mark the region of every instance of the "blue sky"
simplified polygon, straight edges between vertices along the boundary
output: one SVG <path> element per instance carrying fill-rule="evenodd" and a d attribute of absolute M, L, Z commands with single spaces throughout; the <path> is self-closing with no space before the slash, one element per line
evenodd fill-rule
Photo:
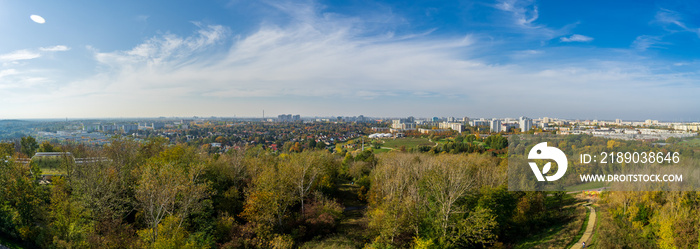
<path fill-rule="evenodd" d="M 256 116 L 292 113 L 304 116 L 353 115 L 396 117 L 400 116 L 551 117 L 590 119 L 656 119 L 674 121 L 700 120 L 700 59 L 700 4 L 696 1 L 433 1 L 187 1 L 0 1 L 0 112 L 0 118 L 65 118 L 184 116 Z M 45 18 L 44 24 L 33 21 L 31 14 Z"/>

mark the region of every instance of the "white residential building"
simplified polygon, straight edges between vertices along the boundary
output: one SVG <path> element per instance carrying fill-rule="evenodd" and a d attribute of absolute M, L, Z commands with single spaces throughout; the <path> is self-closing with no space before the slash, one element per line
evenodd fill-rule
<path fill-rule="evenodd" d="M 496 133 L 501 132 L 501 120 L 496 119 L 492 119 L 490 124 L 491 130 L 492 133 Z"/>
<path fill-rule="evenodd" d="M 526 132 L 532 129 L 532 125 L 533 125 L 532 119 L 530 119 L 526 117 L 520 117 L 519 120 L 519 124 L 521 131 L 522 132 Z"/>

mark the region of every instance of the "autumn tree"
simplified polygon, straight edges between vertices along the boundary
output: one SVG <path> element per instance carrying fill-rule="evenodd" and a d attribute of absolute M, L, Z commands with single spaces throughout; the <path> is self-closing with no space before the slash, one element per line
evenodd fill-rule
<path fill-rule="evenodd" d="M 37 172 L 36 166 L 32 164 L 17 163 L 12 160 L 0 160 L 0 232 L 7 235 L 12 238 L 25 241 L 35 246 L 44 243 L 38 235 L 42 232 L 46 224 L 47 212 L 46 207 L 49 202 L 49 194 L 48 189 L 39 185 L 39 176 L 31 172 Z"/>
<path fill-rule="evenodd" d="M 0 159 L 7 159 L 13 156 L 15 151 L 15 145 L 12 143 L 10 143 L 0 142 Z"/>
<path fill-rule="evenodd" d="M 407 238 L 415 237 L 422 238 L 415 243 L 429 241 L 442 248 L 455 248 L 470 247 L 477 244 L 487 245 L 494 242 L 496 238 L 494 231 L 498 224 L 490 210 L 484 207 L 474 208 L 465 205 L 468 199 L 474 198 L 480 183 L 476 167 L 495 167 L 495 163 L 480 156 L 472 156 L 444 154 L 435 156 L 421 154 L 391 153 L 382 157 L 377 166 L 372 172 L 372 187 L 369 194 L 370 208 L 368 212 L 369 226 L 377 236 L 374 242 L 386 245 L 406 246 L 410 242 Z"/>
<path fill-rule="evenodd" d="M 434 201 L 437 206 L 437 219 L 441 232 L 441 237 L 448 236 L 448 230 L 452 224 L 451 220 L 454 215 L 466 211 L 459 209 L 456 204 L 459 200 L 465 198 L 469 190 L 475 187 L 476 183 L 466 158 L 462 156 L 445 156 L 430 158 L 427 163 L 428 167 L 424 177 L 424 186 L 428 199 Z"/>
<path fill-rule="evenodd" d="M 301 205 L 301 213 L 304 214 L 304 208 L 305 200 L 309 194 L 313 190 L 312 188 L 317 182 L 319 176 L 322 172 L 321 166 L 328 160 L 325 156 L 326 153 L 322 152 L 306 152 L 287 157 L 287 160 L 283 160 L 280 166 L 283 175 L 288 176 L 294 187 L 294 191 L 297 199 Z"/>
<path fill-rule="evenodd" d="M 149 160 L 142 166 L 135 195 L 147 224 L 148 230 L 140 232 L 147 242 L 154 243 L 159 241 L 159 232 L 162 227 L 161 222 L 168 217 L 175 220 L 168 223 L 167 231 L 176 231 L 169 234 L 177 234 L 178 230 L 183 229 L 183 224 L 190 214 L 201 208 L 201 201 L 209 196 L 207 183 L 201 180 L 205 165 L 197 160 L 197 153 L 190 148 L 175 146 L 164 151 L 158 156 Z"/>
<path fill-rule="evenodd" d="M 290 178 L 279 169 L 279 165 L 270 165 L 267 167 L 263 168 L 261 172 L 254 177 L 248 192 L 244 209 L 242 214 L 247 220 L 271 227 L 281 226 L 289 214 L 290 208 L 296 201 L 294 185 Z"/>

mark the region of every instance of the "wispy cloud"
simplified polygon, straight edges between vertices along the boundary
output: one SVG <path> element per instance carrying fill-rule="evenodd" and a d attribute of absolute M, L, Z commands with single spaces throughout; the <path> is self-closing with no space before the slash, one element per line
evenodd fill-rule
<path fill-rule="evenodd" d="M 623 101 L 634 104 L 634 109 L 647 108 L 654 110 L 661 108 L 643 101 L 645 97 L 669 95 L 673 88 L 661 86 L 672 82 L 683 87 L 694 87 L 678 76 L 651 75 L 649 67 L 644 65 L 602 60 L 598 58 L 581 58 L 575 63 L 552 60 L 529 65 L 495 64 L 475 56 L 476 51 L 490 50 L 497 51 L 499 47 L 490 47 L 473 36 L 457 37 L 395 37 L 383 35 L 367 35 L 356 20 L 336 19 L 307 9 L 298 11 L 311 16 L 298 18 L 296 23 L 284 26 L 267 24 L 251 34 L 231 36 L 225 27 L 200 25 L 193 35 L 185 37 L 169 34 L 151 38 L 129 50 L 119 51 L 95 52 L 95 58 L 102 65 L 100 73 L 91 78 L 74 82 L 60 90 L 62 101 L 88 102 L 97 99 L 133 109 L 153 108 L 154 115 L 159 110 L 176 108 L 180 113 L 163 113 L 158 115 L 177 115 L 189 108 L 226 108 L 215 104 L 219 100 L 234 100 L 245 99 L 247 104 L 259 103 L 255 99 L 274 99 L 279 106 L 289 106 L 289 99 L 302 98 L 308 99 L 329 98 L 339 103 L 361 99 L 374 103 L 383 103 L 387 98 L 398 99 L 433 98 L 445 100 L 460 101 L 458 106 L 489 104 L 491 109 L 527 113 L 537 110 L 543 112 L 562 113 L 581 104 L 580 99 L 589 99 L 586 109 L 617 107 L 621 111 L 633 111 L 614 104 Z M 608 99 L 599 96 L 629 96 L 629 89 L 636 89 L 634 98 Z M 526 50 L 518 53 L 525 55 L 545 54 L 543 50 Z M 584 41 L 587 39 L 573 35 L 571 41 Z M 546 104 L 552 101 L 557 102 L 554 106 Z"/>
<path fill-rule="evenodd" d="M 4 70 L 0 70 L 0 78 L 2 78 L 6 76 L 13 75 L 17 74 L 17 70 L 13 69 L 6 69 Z"/>
<path fill-rule="evenodd" d="M 670 44 L 662 41 L 662 36 L 641 35 L 643 36 L 641 36 L 636 37 L 632 44 L 632 48 L 642 51 L 646 50 L 650 48 L 660 48 L 663 47 L 659 45 Z"/>
<path fill-rule="evenodd" d="M 682 15 L 678 12 L 671 10 L 662 8 L 656 13 L 654 21 L 664 26 L 668 31 L 673 32 L 692 32 L 698 34 L 700 37 L 700 29 L 696 28 L 690 27 L 683 22 Z"/>
<path fill-rule="evenodd" d="M 0 61 L 8 62 L 33 59 L 41 57 L 41 54 L 39 53 L 24 49 L 23 50 L 19 50 L 15 51 L 5 54 L 0 55 Z"/>
<path fill-rule="evenodd" d="M 593 38 L 588 36 L 578 34 L 574 34 L 568 37 L 562 37 L 561 36 L 560 41 L 565 42 L 588 42 L 593 41 Z"/>
<path fill-rule="evenodd" d="M 40 85 L 51 81 L 48 78 L 40 76 L 38 70 L 20 70 L 13 68 L 0 70 L 0 88 L 2 91 L 3 98 L 13 99 L 14 97 L 25 96 L 33 96 L 34 92 L 25 92 L 28 91 L 34 90 Z"/>
<path fill-rule="evenodd" d="M 42 95 L 42 92 L 54 89 L 56 87 L 46 87 L 55 80 L 50 79 L 55 70 L 43 69 L 29 66 L 29 60 L 34 60 L 42 57 L 43 55 L 62 51 L 66 51 L 71 49 L 63 45 L 56 45 L 58 46 L 42 47 L 35 49 L 26 49 L 18 50 L 5 54 L 0 55 L 0 82 L 0 89 L 2 89 L 3 98 L 10 103 L 18 103 L 23 97 L 31 96 L 36 97 Z"/>
<path fill-rule="evenodd" d="M 566 34 L 569 34 L 571 29 L 578 25 L 578 22 L 569 24 L 559 28 L 549 26 L 538 22 L 540 14 L 539 9 L 535 1 L 531 0 L 499 0 L 493 7 L 504 12 L 507 16 L 502 20 L 507 20 L 505 25 L 513 28 L 513 31 L 523 34 L 536 39 L 547 41 Z"/>
<path fill-rule="evenodd" d="M 494 6 L 498 9 L 512 13 L 514 17 L 516 24 L 525 27 L 533 27 L 534 23 L 539 17 L 538 7 L 534 3 L 533 1 L 524 0 L 503 0 Z"/>
<path fill-rule="evenodd" d="M 652 48 L 663 48 L 663 45 L 669 45 L 672 43 L 663 41 L 664 37 L 675 33 L 684 32 L 689 32 L 694 33 L 700 36 L 700 28 L 692 27 L 683 21 L 683 15 L 677 11 L 661 8 L 656 13 L 654 19 L 651 23 L 661 25 L 667 33 L 660 35 L 643 35 L 636 37 L 631 46 L 636 49 L 642 51 Z"/>
<path fill-rule="evenodd" d="M 268 26 L 234 43 L 222 57 L 208 57 L 211 46 L 224 39 L 223 27 L 217 26 L 204 27 L 191 37 L 181 37 L 170 35 L 154 38 L 127 51 L 105 52 L 96 52 L 96 59 L 117 73 L 110 88 L 119 89 L 140 89 L 144 91 L 172 91 L 174 95 L 191 94 L 206 96 L 230 97 L 281 96 L 287 95 L 304 96 L 322 96 L 331 95 L 368 97 L 360 91 L 377 91 L 393 85 L 398 92 L 400 85 L 416 80 L 409 79 L 416 76 L 427 80 L 428 75 L 412 75 L 403 71 L 424 72 L 429 64 L 434 76 L 440 70 L 434 63 L 449 60 L 451 49 L 464 48 L 472 44 L 472 39 L 465 37 L 444 40 L 440 42 L 430 42 L 414 39 L 383 37 L 362 37 L 349 31 L 349 27 L 335 30 L 321 30 L 306 23 L 284 29 L 277 26 Z M 452 61 L 466 66 L 479 64 Z"/>
<path fill-rule="evenodd" d="M 149 15 L 136 15 L 138 16 L 134 17 L 135 20 L 141 22 L 147 22 L 150 17 Z"/>
<path fill-rule="evenodd" d="M 9 62 L 25 60 L 29 60 L 39 58 L 42 56 L 42 52 L 52 52 L 67 51 L 71 49 L 66 46 L 62 45 L 57 45 L 55 46 L 45 47 L 41 47 L 38 49 L 24 49 L 18 50 L 5 54 L 0 54 L 0 61 L 5 62 Z"/>
<path fill-rule="evenodd" d="M 57 46 L 43 47 L 39 48 L 40 51 L 53 52 L 66 51 L 70 50 L 70 48 L 64 45 L 55 45 Z"/>
<path fill-rule="evenodd" d="M 98 62 L 115 68 L 140 66 L 165 68 L 167 66 L 171 66 L 175 68 L 182 65 L 191 63 L 197 53 L 205 50 L 223 39 L 227 31 L 223 26 L 217 25 L 204 26 L 199 23 L 193 23 L 198 27 L 197 34 L 189 37 L 182 37 L 171 34 L 166 34 L 159 37 L 154 37 L 128 51 L 102 52 L 96 52 L 95 57 Z"/>
<path fill-rule="evenodd" d="M 276 7 L 294 18 L 292 22 L 280 24 L 265 22 L 249 33 L 234 34 L 225 26 L 196 24 L 191 35 L 162 34 L 152 37 L 128 49 L 115 51 L 93 49 L 97 73 L 89 77 L 50 87 L 35 87 L 31 98 L 52 103 L 44 106 L 44 111 L 58 110 L 61 116 L 134 116 L 202 115 L 208 113 L 236 113 L 237 108 L 249 111 L 238 115 L 251 115 L 253 107 L 269 105 L 278 110 L 309 110 L 306 115 L 341 114 L 338 107 L 367 115 L 422 115 L 439 111 L 479 116 L 498 115 L 554 115 L 558 114 L 585 115 L 588 109 L 592 114 L 602 109 L 610 113 L 663 112 L 670 109 L 689 112 L 699 88 L 693 76 L 657 73 L 653 65 L 638 61 L 626 61 L 610 56 L 589 56 L 579 53 L 566 59 L 554 58 L 576 46 L 560 46 L 554 51 L 546 47 L 515 49 L 505 42 L 481 39 L 479 34 L 447 36 L 428 32 L 395 36 L 377 32 L 368 27 L 364 18 L 351 18 L 324 12 L 316 6 L 285 4 Z M 518 24 L 536 28 L 537 12 L 531 4 L 524 13 L 517 9 L 520 3 L 504 2 L 500 8 L 524 17 Z M 516 63 L 490 60 L 482 54 L 496 54 L 527 63 Z M 0 104 L 26 99 L 26 92 L 2 97 Z M 651 36 L 640 40 L 637 45 L 645 49 L 653 45 Z M 647 100 L 658 99 L 678 99 L 678 103 L 660 103 Z M 584 41 L 586 36 L 563 36 L 571 41 Z M 108 103 L 99 107 L 83 103 Z M 404 113 L 397 113 L 397 104 Z M 33 102 L 26 105 L 42 105 Z"/>

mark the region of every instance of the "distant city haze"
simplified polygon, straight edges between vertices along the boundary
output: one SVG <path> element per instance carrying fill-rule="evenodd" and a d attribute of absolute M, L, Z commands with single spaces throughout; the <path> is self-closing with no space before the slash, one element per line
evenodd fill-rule
<path fill-rule="evenodd" d="M 0 2 L 0 29 L 5 39 L 0 39 L 0 119 L 176 117 L 264 117 L 292 113 L 307 117 L 351 116 L 380 117 L 552 117 L 587 120 L 660 120 L 672 122 L 700 121 L 700 49 L 699 3 L 695 1 L 651 4 L 626 1 L 606 6 L 593 2 L 548 2 L 499 0 L 478 2 L 430 2 L 407 5 L 401 1 L 368 1 L 346 2 L 316 1 L 250 1 L 210 2 L 132 1 L 71 3 L 51 1 L 40 4 L 20 1 Z"/>

